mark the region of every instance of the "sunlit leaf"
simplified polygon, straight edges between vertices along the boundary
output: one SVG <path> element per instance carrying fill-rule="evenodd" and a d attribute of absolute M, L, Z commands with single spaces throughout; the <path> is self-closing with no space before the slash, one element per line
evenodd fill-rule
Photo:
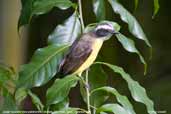
<path fill-rule="evenodd" d="M 31 98 L 33 103 L 37 108 L 39 110 L 43 111 L 44 106 L 40 100 L 37 96 L 38 95 L 36 95 L 30 91 L 28 91 L 28 93 Z"/>
<path fill-rule="evenodd" d="M 64 44 L 72 44 L 81 33 L 81 29 L 80 29 L 81 27 L 79 19 L 77 12 L 75 12 L 63 23 L 65 24 L 58 25 L 53 32 L 49 35 L 48 39 L 48 43 L 51 44 L 63 45 Z"/>
<path fill-rule="evenodd" d="M 159 2 L 159 0 L 154 0 L 154 8 L 153 19 L 158 12 L 160 7 Z"/>
<path fill-rule="evenodd" d="M 140 52 L 139 52 L 135 46 L 135 45 L 134 41 L 121 34 L 117 34 L 116 36 L 119 42 L 121 43 L 125 50 L 127 50 L 129 52 L 138 54 L 139 57 L 141 62 L 144 64 L 144 74 L 146 74 L 147 65 L 143 57 Z"/>
<path fill-rule="evenodd" d="M 127 23 L 129 28 L 129 31 L 135 36 L 140 39 L 145 41 L 146 44 L 150 47 L 151 47 L 151 45 L 148 40 L 144 32 L 143 31 L 143 30 L 138 22 L 132 14 L 128 11 L 118 2 L 116 1 L 118 0 L 108 0 L 112 7 L 115 13 L 119 14 L 122 20 L 123 21 Z"/>
<path fill-rule="evenodd" d="M 115 95 L 117 100 L 123 107 L 127 112 L 129 114 L 135 114 L 135 112 L 134 112 L 132 104 L 130 102 L 127 97 L 120 94 L 118 92 L 116 89 L 109 87 L 102 87 L 95 89 L 92 91 L 91 90 L 91 95 L 95 93 L 100 91 L 104 91 L 112 94 Z"/>
<path fill-rule="evenodd" d="M 69 98 L 67 97 L 62 101 L 53 105 L 51 105 L 51 109 L 55 111 L 58 110 L 63 110 L 69 108 Z"/>
<path fill-rule="evenodd" d="M 105 10 L 106 12 L 105 7 L 105 0 L 93 0 L 93 10 L 95 14 L 98 21 L 104 20 L 105 18 L 106 13 Z"/>
<path fill-rule="evenodd" d="M 56 73 L 58 69 L 59 63 L 60 63 L 62 58 L 63 58 L 63 55 L 68 47 L 67 45 L 60 46 L 54 45 L 53 45 L 43 48 L 37 50 L 33 56 L 29 64 L 23 65 L 19 73 L 19 79 L 17 85 L 19 87 L 28 88 L 37 87 L 42 85 L 49 81 Z"/>
<path fill-rule="evenodd" d="M 123 107 L 118 104 L 106 104 L 97 109 L 97 113 L 102 112 L 111 112 L 115 114 L 128 114 L 128 113 Z"/>
<path fill-rule="evenodd" d="M 76 86 L 77 82 L 79 79 L 77 76 L 73 75 L 69 76 L 64 77 L 66 78 L 60 79 L 56 79 L 56 80 L 52 86 L 48 89 L 46 97 L 47 101 L 47 105 L 55 104 L 60 102 L 64 100 L 68 95 L 71 88 Z"/>
<path fill-rule="evenodd" d="M 147 95 L 146 91 L 138 82 L 133 80 L 128 73 L 127 73 L 120 67 L 106 63 L 102 62 L 95 62 L 98 64 L 103 64 L 107 66 L 113 70 L 115 72 L 120 74 L 124 80 L 128 83 L 128 87 L 134 100 L 138 102 L 140 102 L 146 105 L 147 110 L 149 114 L 156 114 L 155 110 L 154 109 L 154 105 L 152 101 Z"/>

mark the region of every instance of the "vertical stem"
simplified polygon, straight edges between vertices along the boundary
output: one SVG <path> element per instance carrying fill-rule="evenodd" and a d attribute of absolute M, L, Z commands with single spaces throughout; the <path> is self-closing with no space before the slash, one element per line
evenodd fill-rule
<path fill-rule="evenodd" d="M 88 70 L 86 70 L 86 80 L 85 78 L 86 84 L 86 88 L 87 100 L 87 104 L 88 114 L 91 114 L 90 103 L 90 94 L 89 89 L 88 76 Z"/>
<path fill-rule="evenodd" d="M 84 30 L 84 24 L 82 11 L 82 5 L 81 0 L 78 0 L 79 6 L 80 19 L 81 23 L 82 31 Z"/>

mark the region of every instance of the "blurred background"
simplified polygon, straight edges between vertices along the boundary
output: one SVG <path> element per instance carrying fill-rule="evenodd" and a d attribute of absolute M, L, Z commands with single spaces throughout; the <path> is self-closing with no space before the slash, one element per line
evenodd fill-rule
<path fill-rule="evenodd" d="M 164 113 L 171 114 L 171 39 L 170 35 L 171 31 L 171 0 L 160 0 L 160 10 L 156 17 L 152 20 L 153 10 L 153 0 L 138 0 L 140 2 L 136 11 L 134 11 L 134 0 L 119 0 L 137 19 L 142 26 L 147 36 L 153 47 L 153 56 L 151 60 L 149 60 L 149 50 L 147 46 L 145 46 L 144 42 L 136 39 L 132 37 L 136 41 L 136 45 L 145 57 L 148 63 L 148 72 L 146 76 L 143 75 L 143 66 L 136 55 L 127 53 L 121 46 L 114 38 L 104 44 L 103 48 L 100 53 L 100 55 L 104 61 L 112 63 L 123 67 L 126 71 L 132 75 L 134 79 L 139 81 L 141 85 L 145 87 L 150 98 L 154 101 L 156 111 L 164 111 Z M 3 63 L 13 67 L 17 70 L 21 64 L 27 63 L 36 49 L 47 45 L 46 41 L 48 34 L 52 32 L 56 25 L 63 22 L 63 20 L 67 19 L 73 11 L 72 9 L 62 11 L 56 8 L 47 14 L 36 17 L 32 20 L 30 26 L 22 27 L 20 30 L 20 35 L 18 34 L 17 29 L 17 24 L 20 13 L 21 5 L 19 0 L 0 0 L 0 63 Z M 118 77 L 109 76 L 112 74 L 108 70 L 109 78 L 108 84 L 118 89 L 121 93 L 126 94 L 130 96 L 125 83 L 118 75 Z M 90 1 L 83 1 L 83 12 L 85 24 L 96 22 L 95 17 L 92 11 L 92 6 Z M 106 3 L 107 10 L 107 14 L 106 18 L 109 20 L 114 20 L 118 22 L 122 25 L 121 32 L 128 35 L 131 37 L 130 33 L 128 33 L 127 29 L 127 25 L 121 22 L 118 15 L 114 15 L 111 11 L 111 7 Z M 136 111 L 142 114 L 142 111 L 146 108 L 142 104 L 134 102 Z M 79 103 L 77 102 L 74 104 L 79 105 Z"/>

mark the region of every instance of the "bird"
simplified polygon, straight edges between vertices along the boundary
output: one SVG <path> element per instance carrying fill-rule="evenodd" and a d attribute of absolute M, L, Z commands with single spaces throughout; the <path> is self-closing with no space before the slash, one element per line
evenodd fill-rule
<path fill-rule="evenodd" d="M 99 23 L 101 24 L 97 24 L 94 29 L 86 33 L 84 33 L 78 38 L 74 42 L 66 55 L 61 62 L 59 66 L 59 73 L 65 76 L 66 75 L 74 74 L 80 76 L 81 76 L 82 73 L 91 66 L 96 59 L 104 41 L 108 40 L 113 34 L 117 34 L 117 33 L 112 25 L 113 24 L 105 23 Z"/>

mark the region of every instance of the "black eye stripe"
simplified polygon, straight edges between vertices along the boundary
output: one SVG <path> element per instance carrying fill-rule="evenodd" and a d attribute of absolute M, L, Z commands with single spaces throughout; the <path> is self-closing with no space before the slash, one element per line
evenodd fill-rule
<path fill-rule="evenodd" d="M 100 37 L 107 36 L 109 33 L 109 31 L 105 29 L 100 29 L 96 31 L 96 35 Z"/>

